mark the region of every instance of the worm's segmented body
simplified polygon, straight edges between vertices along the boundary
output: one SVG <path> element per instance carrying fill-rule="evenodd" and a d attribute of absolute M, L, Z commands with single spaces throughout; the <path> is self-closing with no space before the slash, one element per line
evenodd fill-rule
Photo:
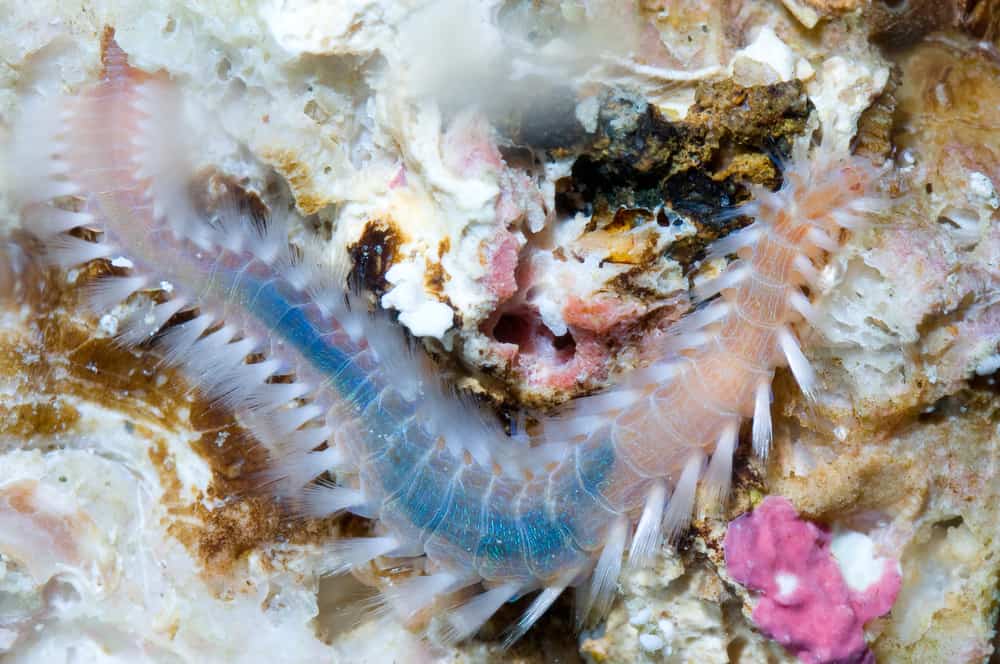
<path fill-rule="evenodd" d="M 483 591 L 443 617 L 448 638 L 468 637 L 506 601 L 536 589 L 542 591 L 508 637 L 518 638 L 568 586 L 582 586 L 581 616 L 606 610 L 627 547 L 631 565 L 648 563 L 663 535 L 674 536 L 687 525 L 699 480 L 721 495 L 726 494 L 741 421 L 752 416 L 755 450 L 764 456 L 770 441 L 770 385 L 775 366 L 788 364 L 807 394 L 815 382 L 790 325 L 812 314 L 800 287 L 816 279 L 815 259 L 837 248 L 841 229 L 855 227 L 878 204 L 872 193 L 878 173 L 861 160 L 794 165 L 779 192 L 760 191 L 743 212 L 756 218 L 756 223 L 718 242 L 712 253 L 741 257 L 695 295 L 708 302 L 671 331 L 658 363 L 635 372 L 613 391 L 577 401 L 567 412 L 544 423 L 544 439 L 566 449 L 555 462 L 527 476 L 490 450 L 511 447 L 500 428 L 437 384 L 389 320 L 371 315 L 343 289 L 344 267 L 308 260 L 288 248 L 286 229 L 276 217 L 264 224 L 233 202 L 223 204 L 212 217 L 197 213 L 185 188 L 192 175 L 173 142 L 178 134 L 170 84 L 129 68 L 123 52 L 108 38 L 102 81 L 72 99 L 39 101 L 28 109 L 14 158 L 35 165 L 20 174 L 17 187 L 28 227 L 47 240 L 49 258 L 65 267 L 104 257 L 124 269 L 89 286 L 95 307 L 103 311 L 125 300 L 135 303 L 119 329 L 125 343 L 157 342 L 167 360 L 180 365 L 206 395 L 229 406 L 273 454 L 275 486 L 311 515 L 350 510 L 378 520 L 381 536 L 330 543 L 333 571 L 342 571 L 380 556 L 427 556 L 429 573 L 390 589 L 387 600 L 408 618 L 431 606 L 436 598 L 479 583 Z M 330 468 L 353 480 L 336 486 L 312 481 Z M 130 299 L 137 291 L 166 288 L 170 297 Z M 83 202 L 75 213 L 51 202 L 69 195 Z M 98 243 L 81 239 L 78 226 L 103 231 Z M 180 325 L 175 314 L 194 310 Z"/>

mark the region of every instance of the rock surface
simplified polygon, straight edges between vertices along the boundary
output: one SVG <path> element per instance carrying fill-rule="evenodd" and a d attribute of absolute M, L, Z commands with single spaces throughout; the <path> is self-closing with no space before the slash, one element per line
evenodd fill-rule
<path fill-rule="evenodd" d="M 125 351 L 113 344 L 114 318 L 93 321 L 76 299 L 76 273 L 33 272 L 30 294 L 0 308 L 0 650 L 5 662 L 47 662 L 72 652 L 89 661 L 385 661 L 390 654 L 401 661 L 791 662 L 795 658 L 753 626 L 754 597 L 725 566 L 725 525 L 772 494 L 785 496 L 799 514 L 836 532 L 860 533 L 833 546 L 836 557 L 855 561 L 869 548 L 901 562 L 901 588 L 891 612 L 866 624 L 864 638 L 879 662 L 982 662 L 993 653 L 1000 568 L 1000 404 L 996 380 L 1000 361 L 1000 16 L 991 3 L 906 3 L 906 12 L 851 2 L 646 2 L 622 12 L 611 3 L 529 2 L 271 0 L 258 3 L 107 0 L 11 3 L 0 12 L 0 140 L 28 90 L 72 91 L 95 75 L 101 31 L 110 26 L 135 67 L 167 73 L 184 93 L 189 112 L 212 122 L 196 147 L 199 166 L 271 202 L 290 194 L 298 213 L 296 234 L 320 237 L 330 253 L 350 253 L 356 282 L 398 317 L 457 381 L 508 410 L 544 408 L 607 385 L 647 358 L 649 342 L 690 308 L 690 283 L 719 267 L 703 261 L 706 244 L 746 222 L 717 214 L 748 197 L 748 185 L 777 183 L 773 159 L 820 127 L 825 141 L 896 162 L 894 207 L 871 231 L 850 239 L 823 275 L 817 327 L 803 336 L 805 349 L 821 376 L 820 400 L 809 405 L 782 372 L 776 382 L 774 450 L 766 466 L 740 456 L 734 493 L 725 514 L 703 513 L 676 549 L 665 548 L 654 570 L 625 575 L 608 619 L 576 641 L 568 605 L 560 605 L 509 654 L 499 651 L 494 624 L 477 640 L 452 651 L 429 645 L 400 624 L 363 613 L 369 585 L 391 582 L 392 570 L 374 570 L 376 578 L 320 580 L 323 540 L 371 527 L 362 521 L 287 522 L 272 500 L 249 489 L 262 460 L 231 419 L 204 404 L 150 353 Z M 7 184 L 0 186 L 0 230 L 18 232 Z"/>

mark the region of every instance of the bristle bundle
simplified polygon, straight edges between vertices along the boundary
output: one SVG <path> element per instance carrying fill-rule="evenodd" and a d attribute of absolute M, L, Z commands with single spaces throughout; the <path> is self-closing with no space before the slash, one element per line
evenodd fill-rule
<path fill-rule="evenodd" d="M 547 587 L 542 590 L 517 622 L 507 630 L 502 641 L 502 647 L 506 649 L 523 636 L 530 628 L 549 608 L 564 591 L 569 582 L 558 585 Z"/>
<path fill-rule="evenodd" d="M 725 426 L 719 437 L 714 450 L 705 477 L 705 482 L 713 503 L 721 508 L 727 500 L 731 483 L 733 458 L 738 438 L 738 423 L 732 423 Z"/>
<path fill-rule="evenodd" d="M 696 452 L 686 462 L 679 478 L 675 484 L 665 512 L 663 530 L 667 541 L 675 543 L 686 527 L 692 517 L 698 481 L 701 475 L 704 462 L 704 458 L 700 452 Z"/>
<path fill-rule="evenodd" d="M 778 336 L 780 347 L 793 374 L 800 388 L 807 398 L 811 400 L 815 399 L 816 374 L 803 354 L 795 337 L 787 328 L 782 328 L 779 332 Z"/>
<path fill-rule="evenodd" d="M 390 537 L 372 537 L 368 538 L 355 538 L 335 540 L 326 546 L 324 553 L 325 562 L 324 567 L 324 574 L 333 575 L 341 574 L 367 563 L 380 556 L 388 554 L 398 547 L 398 541 Z"/>
<path fill-rule="evenodd" d="M 756 389 L 752 431 L 753 450 L 760 460 L 767 460 L 772 438 L 772 426 L 770 409 L 771 399 L 770 380 L 759 383 Z"/>
<path fill-rule="evenodd" d="M 627 541 L 629 524 L 627 517 L 620 517 L 614 522 L 607 535 L 604 546 L 593 572 L 589 591 L 585 596 L 585 601 L 582 607 L 578 608 L 578 627 L 582 627 L 590 618 L 603 618 L 609 610 L 620 573 L 623 555 Z"/>
<path fill-rule="evenodd" d="M 649 567 L 652 563 L 654 557 L 662 542 L 662 520 L 666 503 L 667 489 L 666 482 L 662 480 L 654 481 L 651 487 L 633 537 L 628 557 L 629 568 L 638 569 Z"/>
<path fill-rule="evenodd" d="M 442 639 L 445 643 L 454 644 L 474 635 L 492 615 L 498 611 L 501 606 L 515 597 L 520 589 L 516 584 L 509 583 L 487 590 L 452 611 L 445 616 L 446 625 L 443 631 Z"/>

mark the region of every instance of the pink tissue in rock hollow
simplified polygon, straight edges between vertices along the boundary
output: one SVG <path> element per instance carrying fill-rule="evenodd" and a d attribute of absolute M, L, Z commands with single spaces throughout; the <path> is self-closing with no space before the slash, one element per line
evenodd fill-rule
<path fill-rule="evenodd" d="M 483 284 L 498 303 L 502 303 L 515 294 L 518 288 L 516 273 L 518 265 L 519 253 L 521 247 L 517 237 L 505 229 L 497 233 L 494 240 L 487 249 L 487 269 Z"/>
<path fill-rule="evenodd" d="M 861 591 L 851 590 L 830 550 L 831 536 L 828 531 L 812 523 L 800 519 L 793 505 L 782 496 L 769 496 L 754 511 L 731 521 L 724 543 L 726 565 L 730 575 L 738 582 L 762 594 L 752 614 L 753 619 L 762 632 L 774 639 L 805 662 L 812 664 L 874 664 L 874 656 L 864 640 L 863 627 L 867 621 L 889 611 L 899 591 L 901 580 L 895 564 L 886 559 L 884 572 L 879 580 Z"/>

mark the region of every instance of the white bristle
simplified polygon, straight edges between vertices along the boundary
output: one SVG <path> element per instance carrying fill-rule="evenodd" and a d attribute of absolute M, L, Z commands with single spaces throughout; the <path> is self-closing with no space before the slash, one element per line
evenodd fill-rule
<path fill-rule="evenodd" d="M 408 400 L 420 399 L 421 407 L 417 414 L 417 422 L 430 439 L 443 439 L 451 452 L 458 455 L 468 452 L 479 465 L 491 466 L 496 458 L 503 457 L 511 441 L 494 415 L 486 413 L 470 394 L 444 385 L 435 367 L 422 355 L 415 355 L 406 349 L 405 353 L 396 353 L 394 360 L 400 363 L 398 367 L 387 369 L 380 366 L 377 377 L 386 384 L 385 398 Z M 373 345 L 381 344 L 386 338 L 377 333 L 365 337 Z M 397 330 L 393 335 L 397 344 L 406 347 Z"/>
<path fill-rule="evenodd" d="M 604 392 L 579 398 L 571 402 L 572 410 L 576 413 L 590 415 L 620 411 L 631 407 L 642 395 L 641 391 L 632 389 L 613 388 Z"/>
<path fill-rule="evenodd" d="M 684 335 L 699 332 L 704 328 L 719 322 L 727 316 L 732 310 L 732 305 L 723 301 L 718 301 L 689 313 L 671 327 L 668 334 L 673 335 Z"/>
<path fill-rule="evenodd" d="M 72 181 L 53 178 L 54 173 L 65 172 L 64 164 L 54 156 L 65 151 L 60 139 L 65 129 L 65 122 L 63 118 L 64 100 L 36 95 L 24 99 L 19 115 L 15 118 L 10 131 L 11 142 L 5 151 L 4 159 L 7 173 L 10 180 L 10 191 L 16 207 L 43 202 L 59 197 L 78 193 L 79 189 Z"/>
<path fill-rule="evenodd" d="M 97 279 L 87 285 L 85 289 L 86 297 L 92 309 L 99 314 L 109 310 L 122 302 L 147 284 L 147 278 L 135 274 L 134 276 L 119 277 L 109 276 Z"/>
<path fill-rule="evenodd" d="M 372 537 L 370 538 L 355 538 L 336 540 L 325 546 L 324 555 L 323 573 L 332 575 L 344 573 L 354 568 L 367 563 L 380 556 L 388 554 L 398 547 L 398 542 L 392 537 Z"/>
<path fill-rule="evenodd" d="M 299 290 L 305 290 L 309 284 L 309 270 L 299 265 L 293 265 L 284 271 L 283 276 L 294 289 Z"/>
<path fill-rule="evenodd" d="M 266 233 L 262 234 L 251 243 L 249 248 L 251 252 L 263 262 L 268 264 L 272 264 L 279 261 L 287 261 L 286 255 L 288 248 L 288 242 L 286 234 L 283 230 L 279 231 L 271 227 L 271 222 L 268 222 Z"/>
<path fill-rule="evenodd" d="M 742 249 L 755 245 L 760 239 L 763 233 L 760 225 L 755 223 L 732 233 L 712 243 L 709 248 L 706 257 L 708 260 L 724 257 L 728 255 L 735 254 Z"/>
<path fill-rule="evenodd" d="M 165 351 L 163 360 L 166 365 L 176 365 L 188 354 L 201 335 L 210 327 L 214 320 L 211 315 L 203 314 L 179 325 L 172 327 L 164 332 L 159 341 Z"/>
<path fill-rule="evenodd" d="M 508 648 L 523 636 L 540 617 L 547 611 L 568 585 L 568 582 L 544 588 L 516 623 L 506 630 L 502 644 L 503 649 Z"/>
<path fill-rule="evenodd" d="M 833 252 L 839 249 L 839 242 L 820 229 L 814 226 L 810 228 L 806 235 L 806 240 L 812 244 L 828 252 Z"/>
<path fill-rule="evenodd" d="M 328 256 L 326 268 L 326 272 L 330 275 L 330 280 L 333 286 L 342 289 L 353 266 L 353 260 L 349 252 L 343 248 L 338 248 L 331 251 Z"/>
<path fill-rule="evenodd" d="M 363 493 L 355 489 L 321 482 L 304 487 L 299 505 L 301 517 L 323 518 L 355 507 L 359 507 L 365 503 L 365 497 Z"/>
<path fill-rule="evenodd" d="M 274 484 L 278 493 L 293 496 L 298 495 L 302 488 L 322 474 L 344 463 L 344 455 L 338 448 L 330 447 L 321 451 L 303 451 L 299 449 L 284 448 L 273 443 L 268 446 L 272 457 L 272 462 L 269 468 L 262 473 L 263 484 Z M 265 444 L 269 441 L 260 441 Z"/>
<path fill-rule="evenodd" d="M 766 460 L 772 440 L 771 397 L 770 380 L 760 382 L 755 391 L 755 403 L 752 428 L 753 448 L 756 455 L 762 460 Z"/>
<path fill-rule="evenodd" d="M 801 254 L 796 256 L 793 262 L 793 267 L 812 290 L 817 290 L 820 282 L 820 276 L 812 262 L 807 256 Z"/>
<path fill-rule="evenodd" d="M 50 239 L 45 248 L 45 258 L 47 262 L 64 269 L 75 266 L 81 265 L 100 258 L 108 258 L 114 251 L 114 247 L 105 244 L 86 241 L 66 234 L 56 236 Z"/>
<path fill-rule="evenodd" d="M 751 267 L 742 263 L 742 261 L 737 261 L 719 276 L 696 286 L 693 290 L 693 296 L 696 301 L 703 301 L 723 291 L 728 290 L 737 286 L 751 274 Z"/>
<path fill-rule="evenodd" d="M 160 111 L 164 102 L 168 99 L 165 95 L 166 90 L 164 86 L 154 81 L 150 81 L 135 86 L 135 90 L 136 94 L 132 103 L 134 109 L 147 117 L 143 120 L 148 120 L 148 116 L 152 116 Z"/>
<path fill-rule="evenodd" d="M 323 443 L 331 440 L 334 434 L 333 430 L 328 426 L 310 426 L 296 430 L 288 435 L 288 444 L 298 449 L 312 449 Z"/>
<path fill-rule="evenodd" d="M 323 411 L 320 407 L 314 404 L 307 404 L 290 408 L 273 411 L 269 413 L 261 415 L 259 419 L 259 425 L 276 437 L 286 436 L 311 420 L 321 415 Z"/>
<path fill-rule="evenodd" d="M 152 175 L 143 172 L 144 163 L 141 157 L 142 152 L 150 148 L 151 144 L 151 140 L 149 136 L 152 132 L 153 128 L 152 123 L 148 117 L 144 117 L 136 122 L 138 132 L 130 138 L 130 142 L 137 152 L 133 157 L 133 161 L 136 167 L 135 174 L 137 179 L 144 179 Z"/>
<path fill-rule="evenodd" d="M 134 312 L 124 321 L 119 338 L 127 345 L 136 345 L 147 341 L 153 337 L 173 315 L 180 311 L 186 305 L 182 298 L 174 298 L 160 304 L 155 304 L 150 301 Z"/>
<path fill-rule="evenodd" d="M 692 516 L 695 500 L 698 481 L 704 464 L 704 458 L 700 451 L 696 451 L 687 461 L 678 480 L 675 484 L 664 515 L 663 531 L 668 542 L 676 542 L 688 525 Z"/>
<path fill-rule="evenodd" d="M 871 222 L 870 216 L 885 212 L 893 204 L 888 196 L 876 194 L 856 197 L 848 204 L 846 210 L 839 211 L 834 220 L 843 228 L 856 232 L 868 226 Z"/>
<path fill-rule="evenodd" d="M 405 622 L 413 619 L 433 605 L 441 595 L 452 593 L 473 583 L 473 579 L 466 577 L 462 577 L 452 572 L 439 572 L 434 574 L 412 577 L 394 584 L 383 590 L 382 601 L 390 608 Z"/>
<path fill-rule="evenodd" d="M 215 330 L 200 337 L 187 357 L 183 358 L 183 362 L 191 374 L 196 374 L 215 371 L 220 366 L 228 365 L 231 359 L 227 356 L 227 347 L 237 334 L 235 326 L 225 324 Z"/>
<path fill-rule="evenodd" d="M 577 610 L 578 627 L 583 627 L 591 617 L 599 619 L 605 616 L 609 610 L 620 573 L 623 555 L 628 537 L 629 523 L 627 517 L 619 517 L 611 526 L 605 539 L 604 547 L 593 571 L 589 590 L 585 596 L 586 600 Z"/>
<path fill-rule="evenodd" d="M 233 343 L 233 355 L 240 358 L 229 370 L 214 380 L 207 380 L 203 383 L 212 387 L 211 397 L 221 405 L 231 408 L 261 409 L 261 402 L 257 397 L 260 390 L 281 364 L 270 361 L 247 363 L 246 358 L 257 348 L 255 340 L 245 339 Z"/>
<path fill-rule="evenodd" d="M 830 212 L 829 216 L 837 225 L 852 232 L 856 232 L 862 228 L 864 224 L 861 218 L 849 210 L 839 209 Z"/>
<path fill-rule="evenodd" d="M 280 209 L 287 202 L 279 200 L 272 209 L 275 210 L 268 218 L 265 223 L 261 224 L 254 220 L 250 214 L 243 214 L 242 221 L 248 241 L 248 250 L 261 261 L 268 264 L 279 262 L 287 264 L 292 260 L 289 254 L 288 225 L 286 215 L 281 213 Z M 302 263 L 309 272 L 307 279 L 309 287 L 318 282 L 323 281 L 328 277 L 320 268 L 324 261 L 322 255 L 317 255 L 315 248 L 307 247 L 303 252 Z M 343 286 L 337 289 L 343 298 Z"/>
<path fill-rule="evenodd" d="M 349 315 L 340 320 L 344 331 L 352 341 L 356 343 L 364 337 L 366 333 L 366 323 L 359 315 Z M 365 311 L 365 305 L 349 295 L 346 298 L 349 304 L 347 308 L 350 312 Z"/>
<path fill-rule="evenodd" d="M 543 419 L 544 435 L 547 440 L 573 439 L 579 436 L 588 436 L 606 427 L 611 421 L 604 415 L 592 416 L 578 415 L 573 417 L 552 417 Z"/>
<path fill-rule="evenodd" d="M 160 178 L 151 179 L 151 184 L 147 194 L 152 201 L 153 217 L 158 220 L 167 222 L 177 235 L 186 237 L 193 243 L 201 248 L 208 249 L 213 248 L 216 235 L 206 224 L 192 224 L 190 220 L 198 218 L 190 202 L 186 188 L 178 185 L 172 185 Z"/>
<path fill-rule="evenodd" d="M 509 583 L 488 590 L 480 594 L 448 613 L 445 617 L 446 626 L 442 635 L 442 640 L 446 643 L 456 643 L 470 637 L 480 630 L 483 624 L 505 604 L 516 596 L 521 589 L 517 584 Z"/>
<path fill-rule="evenodd" d="M 634 370 L 628 373 L 624 378 L 623 383 L 637 387 L 646 387 L 650 385 L 658 385 L 666 383 L 676 375 L 677 369 L 676 363 L 671 360 L 666 361 L 659 361 L 646 367 Z"/>
<path fill-rule="evenodd" d="M 816 375 L 812 367 L 802 352 L 794 334 L 786 328 L 781 328 L 778 333 L 779 345 L 798 384 L 804 395 L 811 400 L 815 399 Z"/>
<path fill-rule="evenodd" d="M 662 542 L 662 525 L 664 509 L 666 504 L 667 486 L 663 480 L 656 480 L 651 486 L 631 543 L 628 558 L 628 566 L 633 569 L 645 568 L 650 566 Z"/>
<path fill-rule="evenodd" d="M 180 298 L 173 298 L 161 304 L 155 304 L 150 301 L 129 315 L 123 323 L 119 338 L 125 344 L 131 346 L 145 342 L 152 338 L 174 314 L 184 308 L 184 300 Z"/>
<path fill-rule="evenodd" d="M 57 198 L 75 195 L 81 193 L 80 187 L 74 182 L 70 180 L 50 179 L 43 184 L 40 182 L 35 194 L 35 200 L 49 200 Z"/>
<path fill-rule="evenodd" d="M 64 232 L 93 223 L 94 219 L 91 214 L 60 209 L 48 204 L 39 204 L 26 207 L 22 212 L 25 227 L 37 236 L 44 238 Z"/>
<path fill-rule="evenodd" d="M 738 439 L 739 423 L 730 423 L 725 426 L 718 439 L 705 475 L 705 484 L 713 500 L 719 507 L 723 506 L 728 497 L 732 477 L 733 457 Z"/>
<path fill-rule="evenodd" d="M 220 246 L 236 253 L 241 252 L 248 243 L 251 237 L 258 234 L 257 230 L 252 227 L 251 213 L 233 192 L 227 192 L 222 198 L 221 202 L 215 209 L 210 223 L 218 233 Z"/>
<path fill-rule="evenodd" d="M 250 407 L 256 410 L 265 411 L 280 407 L 306 395 L 310 390 L 310 386 L 302 382 L 294 382 L 290 383 L 263 383 L 256 387 L 246 398 Z M 262 369 L 261 374 L 270 369 L 269 363 L 260 363 L 267 366 L 267 369 Z"/>
<path fill-rule="evenodd" d="M 430 436 L 443 438 L 446 442 L 454 455 L 467 450 L 480 465 L 492 465 L 497 449 L 496 445 L 506 442 L 499 427 L 487 422 L 477 404 L 472 401 L 469 395 L 452 390 L 446 393 L 428 386 L 424 393 L 426 413 L 424 423 Z M 440 387 L 436 379 L 433 386 Z"/>
<path fill-rule="evenodd" d="M 253 383 L 253 371 L 245 362 L 246 358 L 258 348 L 257 340 L 248 338 L 237 340 L 229 340 L 217 348 L 212 360 L 204 360 L 198 363 L 194 382 L 198 382 L 213 398 L 222 398 L 232 393 L 243 394 Z M 203 357 L 208 355 L 203 350 L 197 356 Z"/>
<path fill-rule="evenodd" d="M 316 286 L 312 285 L 307 291 L 310 298 L 320 310 L 325 318 L 332 318 L 337 319 L 349 317 L 349 314 L 342 289 L 331 289 L 324 286 Z"/>
<path fill-rule="evenodd" d="M 269 358 L 264 360 L 248 364 L 246 368 L 247 376 L 252 376 L 253 388 L 255 390 L 264 388 L 268 379 L 278 375 L 285 365 L 279 360 L 273 358 Z M 308 386 L 303 386 L 304 390 L 309 390 Z"/>
<path fill-rule="evenodd" d="M 71 167 L 69 163 L 62 159 L 51 159 L 48 163 L 47 175 L 51 178 L 57 180 L 61 180 L 71 172 Z"/>
<path fill-rule="evenodd" d="M 206 224 L 191 225 L 191 220 L 198 219 L 187 191 L 189 177 L 193 170 L 187 159 L 186 132 L 181 128 L 182 109 L 178 96 L 160 81 L 149 81 L 136 87 L 137 94 L 132 106 L 144 117 L 139 122 L 139 136 L 136 145 L 135 158 L 137 178 L 150 178 L 149 195 L 152 199 L 155 218 L 165 220 L 173 226 L 177 232 L 203 248 L 211 247 L 213 236 Z"/>
<path fill-rule="evenodd" d="M 884 196 L 863 196 L 854 198 L 848 203 L 847 208 L 858 215 L 874 214 L 883 211 L 890 205 L 890 201 Z M 864 221 L 862 217 L 857 221 Z"/>
<path fill-rule="evenodd" d="M 422 377 L 427 384 L 439 384 L 440 379 L 436 375 L 434 366 L 426 356 L 414 354 L 411 346 L 403 335 L 399 326 L 380 316 L 371 320 L 365 333 L 371 350 L 388 375 L 398 375 L 405 379 L 420 381 Z"/>
<path fill-rule="evenodd" d="M 234 231 L 230 232 L 219 232 L 215 234 L 216 239 L 215 242 L 219 248 L 234 254 L 239 254 L 244 251 L 246 243 L 246 237 L 241 231 Z"/>
<path fill-rule="evenodd" d="M 669 354 L 675 354 L 687 350 L 692 350 L 700 348 L 708 344 L 711 340 L 715 338 L 715 335 L 707 332 L 695 331 L 682 334 L 671 334 L 665 337 L 659 347 L 662 352 Z"/>
<path fill-rule="evenodd" d="M 789 305 L 808 323 L 814 327 L 819 327 L 819 317 L 815 309 L 810 301 L 802 292 L 797 289 L 793 289 L 789 296 Z"/>

